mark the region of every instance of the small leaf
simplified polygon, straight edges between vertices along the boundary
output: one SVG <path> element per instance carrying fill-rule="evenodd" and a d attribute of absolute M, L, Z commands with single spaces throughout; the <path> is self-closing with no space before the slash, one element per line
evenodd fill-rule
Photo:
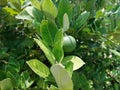
<path fill-rule="evenodd" d="M 44 0 L 42 3 L 42 8 L 45 13 L 45 14 L 47 17 L 52 16 L 53 18 L 57 18 L 56 17 L 58 13 L 57 9 L 53 2 L 51 1 L 53 0 Z"/>
<path fill-rule="evenodd" d="M 49 89 L 47 90 L 60 90 L 58 88 L 52 85 L 51 85 Z"/>
<path fill-rule="evenodd" d="M 37 59 L 33 59 L 29 61 L 27 61 L 27 63 L 32 70 L 38 75 L 41 77 L 45 78 L 46 77 L 50 74 L 49 69 L 47 66 L 38 60 Z"/>
<path fill-rule="evenodd" d="M 69 28 L 69 19 L 67 13 L 65 13 L 63 17 L 63 32 L 67 31 Z"/>
<path fill-rule="evenodd" d="M 63 65 L 64 64 L 70 61 L 73 63 L 73 70 L 76 70 L 83 66 L 85 63 L 84 64 L 83 60 L 76 56 L 69 56 L 65 57 L 62 61 Z"/>
<path fill-rule="evenodd" d="M 72 7 L 69 1 L 70 0 L 60 0 L 60 2 L 58 6 L 58 20 L 61 26 L 63 25 L 63 17 L 65 13 L 68 15 L 69 19 L 70 22 L 72 19 Z"/>
<path fill-rule="evenodd" d="M 22 89 L 26 89 L 30 87 L 34 82 L 35 81 L 31 80 L 30 76 L 28 72 L 29 71 L 25 71 L 21 73 L 21 87 Z"/>
<path fill-rule="evenodd" d="M 40 4 L 39 0 L 30 0 L 33 6 L 38 9 L 41 10 L 41 2 Z"/>
<path fill-rule="evenodd" d="M 53 52 L 55 56 L 57 61 L 59 62 L 63 59 L 64 55 L 63 46 L 63 34 L 62 30 L 59 30 L 56 35 L 55 37 L 54 44 Z"/>
<path fill-rule="evenodd" d="M 51 67 L 51 71 L 54 77 L 59 88 L 59 90 L 73 90 L 73 83 L 70 77 L 69 76 L 69 75 L 65 69 L 61 66 L 57 64 L 56 64 Z"/>
<path fill-rule="evenodd" d="M 0 90 L 13 90 L 13 86 L 10 78 L 7 78 L 1 81 L 0 82 L 1 86 L 0 84 Z"/>
<path fill-rule="evenodd" d="M 25 9 L 19 13 L 16 17 L 18 19 L 28 20 L 32 21 L 33 19 L 32 15 L 33 17 L 31 10 L 32 9 L 28 7 L 28 8 Z M 27 12 L 28 10 L 29 12 Z M 27 11 L 26 12 L 26 10 L 27 10 Z M 29 10 L 30 10 L 30 11 L 29 11 Z"/>
<path fill-rule="evenodd" d="M 20 0 L 7 0 L 9 1 L 9 5 L 14 9 L 18 11 L 22 10 L 21 9 L 21 4 Z"/>
<path fill-rule="evenodd" d="M 85 11 L 82 13 L 81 14 L 77 19 L 75 24 L 75 28 L 79 28 L 86 23 L 87 20 L 90 14 L 90 12 Z"/>
<path fill-rule="evenodd" d="M 45 45 L 42 41 L 43 40 L 39 40 L 35 38 L 34 39 L 36 43 L 37 43 L 44 53 L 51 64 L 54 64 L 55 62 L 55 57 L 49 48 L 46 46 Z"/>
<path fill-rule="evenodd" d="M 13 9 L 8 7 L 7 7 L 2 8 L 11 14 L 9 15 L 14 15 L 18 14 L 18 12 L 14 10 Z"/>
<path fill-rule="evenodd" d="M 30 16 L 34 17 L 32 11 L 34 7 L 30 6 L 26 7 L 25 9 Z"/>

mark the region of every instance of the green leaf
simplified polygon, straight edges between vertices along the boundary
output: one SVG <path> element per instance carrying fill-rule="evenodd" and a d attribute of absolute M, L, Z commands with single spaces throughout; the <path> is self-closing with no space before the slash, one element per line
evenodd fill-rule
<path fill-rule="evenodd" d="M 70 77 L 69 76 L 69 75 L 65 69 L 61 66 L 57 64 L 56 64 L 51 67 L 51 71 L 54 77 L 59 88 L 59 90 L 73 90 L 73 83 Z"/>
<path fill-rule="evenodd" d="M 120 57 L 120 52 L 119 52 L 116 50 L 109 49 L 111 50 L 109 51 L 115 55 Z"/>
<path fill-rule="evenodd" d="M 35 7 L 29 6 L 25 8 L 25 9 L 30 16 L 33 17 L 34 17 L 33 12 L 32 12 L 34 8 Z"/>
<path fill-rule="evenodd" d="M 90 14 L 90 12 L 84 11 L 85 12 L 81 13 L 81 16 L 80 14 L 76 21 L 75 26 L 75 28 L 79 28 L 86 23 L 87 20 Z"/>
<path fill-rule="evenodd" d="M 60 0 L 58 8 L 58 20 L 61 26 L 63 25 L 63 17 L 65 13 L 68 15 L 70 22 L 72 19 L 72 7 L 69 1 L 67 0 Z"/>
<path fill-rule="evenodd" d="M 40 25 L 40 27 L 42 39 L 48 46 L 53 44 L 52 35 L 51 37 L 51 32 L 48 27 L 48 21 L 47 20 L 43 20 Z"/>
<path fill-rule="evenodd" d="M 2 8 L 11 14 L 9 15 L 14 15 L 18 14 L 18 12 L 14 10 L 13 9 L 8 7 L 7 7 Z"/>
<path fill-rule="evenodd" d="M 22 10 L 21 9 L 21 4 L 20 0 L 7 0 L 9 1 L 9 5 L 14 9 L 18 11 Z"/>
<path fill-rule="evenodd" d="M 55 62 L 55 57 L 49 48 L 46 46 L 45 45 L 42 41 L 43 40 L 39 40 L 35 38 L 34 39 L 36 43 L 37 43 L 44 53 L 51 64 L 54 64 Z"/>
<path fill-rule="evenodd" d="M 91 87 L 89 82 L 88 81 L 86 76 L 82 73 L 75 71 L 73 74 L 72 78 L 74 85 L 74 90 L 80 90 L 78 89 L 85 90 L 93 90 L 89 87 Z"/>
<path fill-rule="evenodd" d="M 71 62 L 67 62 L 65 66 L 65 68 L 67 71 L 70 77 L 72 77 L 73 71 L 73 63 Z"/>
<path fill-rule="evenodd" d="M 39 0 L 30 0 L 33 6 L 38 9 L 41 10 L 41 2 L 40 4 Z"/>
<path fill-rule="evenodd" d="M 38 60 L 37 59 L 33 59 L 31 60 L 30 60 L 26 62 L 29 66 L 35 73 L 41 77 L 45 78 L 46 77 L 50 74 L 49 69 L 47 66 Z"/>
<path fill-rule="evenodd" d="M 69 20 L 67 13 L 65 13 L 63 17 L 63 32 L 67 31 L 69 28 L 69 23 L 70 25 Z"/>
<path fill-rule="evenodd" d="M 0 90 L 13 90 L 13 86 L 10 78 L 7 78 L 1 81 L 0 82 L 1 86 L 0 84 Z"/>
<path fill-rule="evenodd" d="M 30 75 L 29 75 L 28 71 L 25 71 L 21 73 L 21 87 L 22 89 L 26 89 L 30 87 L 34 82 L 34 81 L 30 79 Z"/>
<path fill-rule="evenodd" d="M 58 88 L 52 85 L 51 85 L 49 89 L 47 90 L 60 90 Z"/>
<path fill-rule="evenodd" d="M 59 62 L 63 59 L 64 55 L 63 46 L 63 34 L 62 30 L 59 30 L 56 35 L 55 37 L 54 44 L 53 52 L 55 56 L 57 61 Z"/>
<path fill-rule="evenodd" d="M 67 64 L 66 63 L 71 61 L 73 64 L 73 70 L 76 70 L 83 66 L 85 64 L 82 59 L 76 56 L 69 56 L 65 57 L 62 61 L 63 64 Z"/>
<path fill-rule="evenodd" d="M 6 6 L 7 4 L 7 0 L 0 0 L 0 6 Z"/>
<path fill-rule="evenodd" d="M 34 18 L 36 21 L 41 22 L 43 18 L 43 14 L 39 9 L 35 8 L 33 8 L 32 11 Z"/>
<path fill-rule="evenodd" d="M 53 2 L 51 1 L 53 0 L 44 0 L 42 3 L 42 8 L 45 13 L 46 16 L 48 17 L 52 16 L 50 17 L 56 18 L 56 17 L 58 13 L 57 9 Z"/>
<path fill-rule="evenodd" d="M 33 21 L 33 20 L 32 7 L 28 7 L 26 8 L 22 11 L 16 16 L 17 19 L 21 19 L 26 20 Z"/>
<path fill-rule="evenodd" d="M 20 77 L 18 73 L 14 71 L 14 72 L 10 70 L 11 71 L 8 71 L 6 75 L 7 75 L 8 78 L 10 78 L 14 86 L 14 87 L 18 87 L 20 82 Z"/>
<path fill-rule="evenodd" d="M 95 15 L 96 19 L 103 17 L 104 17 L 104 9 L 100 10 L 102 9 L 98 10 L 96 13 L 96 17 Z"/>

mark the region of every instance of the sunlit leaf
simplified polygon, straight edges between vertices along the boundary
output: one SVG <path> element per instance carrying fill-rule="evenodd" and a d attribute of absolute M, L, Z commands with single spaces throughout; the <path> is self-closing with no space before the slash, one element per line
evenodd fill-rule
<path fill-rule="evenodd" d="M 45 78 L 46 77 L 50 74 L 49 69 L 47 66 L 38 60 L 37 59 L 33 59 L 28 61 L 27 62 L 27 63 L 32 70 L 38 75 L 41 77 Z"/>
<path fill-rule="evenodd" d="M 50 17 L 56 18 L 56 17 L 58 13 L 57 9 L 53 2 L 51 1 L 53 0 L 44 0 L 42 3 L 42 8 L 45 13 L 46 16 L 48 17 L 52 16 Z"/>
<path fill-rule="evenodd" d="M 44 53 L 51 64 L 54 64 L 55 62 L 55 57 L 49 48 L 46 46 L 45 45 L 42 41 L 43 40 L 39 40 L 35 38 L 34 39 L 36 43 L 37 43 Z"/>
<path fill-rule="evenodd" d="M 66 56 L 62 61 L 62 63 L 66 63 L 70 61 L 73 63 L 73 70 L 76 70 L 83 66 L 85 64 L 83 60 L 80 58 L 76 56 Z"/>
<path fill-rule="evenodd" d="M 40 4 L 39 0 L 29 0 L 31 1 L 33 6 L 40 10 L 41 10 L 41 2 Z"/>
<path fill-rule="evenodd" d="M 13 86 L 10 78 L 7 78 L 1 81 L 0 82 L 1 86 L 0 84 L 0 90 L 13 90 Z"/>
<path fill-rule="evenodd" d="M 51 67 L 51 71 L 54 77 L 59 88 L 59 90 L 73 90 L 73 83 L 68 73 L 67 72 L 61 65 L 56 64 Z"/>

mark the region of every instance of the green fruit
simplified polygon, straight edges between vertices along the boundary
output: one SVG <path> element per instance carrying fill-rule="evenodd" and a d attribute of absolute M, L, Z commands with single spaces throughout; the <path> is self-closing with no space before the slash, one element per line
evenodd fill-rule
<path fill-rule="evenodd" d="M 7 0 L 0 0 L 0 6 L 6 6 L 7 4 Z"/>
<path fill-rule="evenodd" d="M 76 41 L 74 37 L 70 36 L 65 36 L 63 39 L 63 48 L 65 52 L 72 52 L 76 47 Z"/>

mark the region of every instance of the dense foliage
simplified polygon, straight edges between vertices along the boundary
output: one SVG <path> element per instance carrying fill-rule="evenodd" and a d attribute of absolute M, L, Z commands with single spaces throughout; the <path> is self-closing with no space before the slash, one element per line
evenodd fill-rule
<path fill-rule="evenodd" d="M 120 90 L 120 30 L 120 0 L 0 0 L 0 90 Z"/>

